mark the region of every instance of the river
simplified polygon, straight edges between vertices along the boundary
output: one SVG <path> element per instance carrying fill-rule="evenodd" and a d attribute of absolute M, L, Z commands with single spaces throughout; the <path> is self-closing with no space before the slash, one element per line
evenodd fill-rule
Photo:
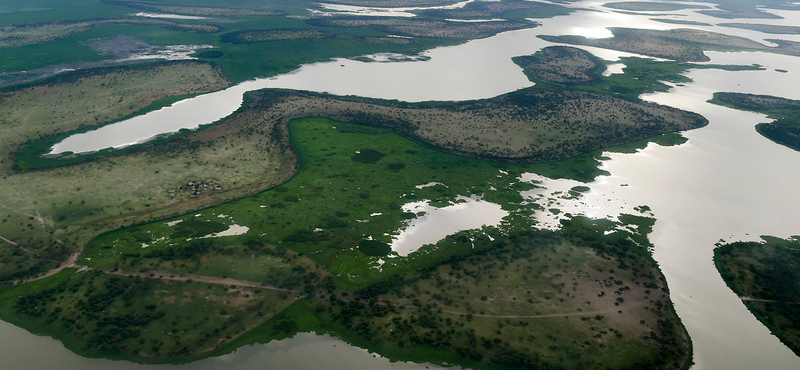
<path fill-rule="evenodd" d="M 717 241 L 756 240 L 759 235 L 787 236 L 800 234 L 800 198 L 793 192 L 800 180 L 800 153 L 773 143 L 756 133 L 754 124 L 767 121 L 764 115 L 738 111 L 705 103 L 716 90 L 767 94 L 800 100 L 800 64 L 795 57 L 750 52 L 732 53 L 708 52 L 713 64 L 761 64 L 766 71 L 690 70 L 686 75 L 693 80 L 664 93 L 648 94 L 644 99 L 700 113 L 710 120 L 709 126 L 684 133 L 689 142 L 678 146 L 664 147 L 653 144 L 634 154 L 606 153 L 601 167 L 610 173 L 587 185 L 591 190 L 582 197 L 582 208 L 588 214 L 600 217 L 608 199 L 631 205 L 648 205 L 658 221 L 650 238 L 655 246 L 654 256 L 666 277 L 676 309 L 694 342 L 694 369 L 799 369 L 800 360 L 751 315 L 738 297 L 726 287 L 711 261 Z M 578 34 L 590 37 L 610 37 L 605 27 L 614 26 L 661 29 L 688 27 L 651 21 L 655 17 L 712 23 L 727 22 L 686 10 L 639 15 L 615 13 L 601 6 L 603 1 L 587 1 L 569 5 L 589 10 L 541 21 L 543 25 L 534 29 L 510 32 L 456 46 L 433 49 L 424 53 L 431 60 L 410 62 L 368 63 L 343 59 L 303 66 L 295 72 L 269 79 L 251 81 L 216 94 L 214 100 L 224 100 L 225 108 L 214 108 L 215 115 L 199 112 L 199 124 L 212 122 L 238 108 L 243 91 L 268 87 L 278 87 L 411 101 L 476 99 L 490 97 L 532 85 L 509 58 L 532 53 L 551 44 L 535 37 L 539 34 Z M 38 337 L 4 323 L 0 325 L 0 358 L 12 360 L 12 369 L 53 368 L 47 365 L 80 363 L 81 368 L 152 368 L 117 362 L 108 367 L 109 361 L 83 359 L 64 349 L 58 341 Z M 264 359 L 275 368 L 310 368 L 274 353 L 337 344 L 343 358 L 331 358 L 320 368 L 372 360 L 374 356 L 329 337 L 305 334 L 289 340 L 240 349 L 236 354 L 197 362 L 191 368 L 214 368 L 223 362 L 227 368 L 250 369 L 254 357 Z M 760 40 L 771 37 L 800 41 L 799 35 L 768 35 L 759 32 L 714 26 L 694 27 Z M 795 25 L 800 23 L 799 12 L 768 10 L 786 18 L 775 20 L 743 20 L 752 23 Z M 146 115 L 157 122 L 168 114 L 189 115 L 180 105 L 191 105 L 190 101 Z M 586 47 L 591 52 L 609 61 L 628 54 Z M 369 368 L 392 366 L 384 359 L 376 358 Z M 98 150 L 77 145 L 58 149 L 75 151 Z M 559 180 L 545 180 L 544 187 L 559 188 Z"/>

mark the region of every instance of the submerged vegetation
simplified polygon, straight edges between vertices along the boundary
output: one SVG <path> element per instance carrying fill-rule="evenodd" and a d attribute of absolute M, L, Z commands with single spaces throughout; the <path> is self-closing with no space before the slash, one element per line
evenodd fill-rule
<path fill-rule="evenodd" d="M 797 237 L 786 239 L 762 236 L 763 242 L 737 242 L 719 246 L 714 252 L 715 265 L 728 286 L 739 296 L 750 311 L 777 337 L 793 351 L 800 355 L 800 280 L 800 274 L 797 267 L 800 263 L 800 241 Z"/>

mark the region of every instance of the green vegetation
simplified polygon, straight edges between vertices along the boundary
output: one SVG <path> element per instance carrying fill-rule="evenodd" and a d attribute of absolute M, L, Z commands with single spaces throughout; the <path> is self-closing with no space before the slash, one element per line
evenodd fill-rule
<path fill-rule="evenodd" d="M 637 100 L 641 94 L 656 92 L 667 92 L 670 87 L 663 82 L 669 82 L 677 84 L 686 83 L 692 81 L 683 74 L 690 69 L 719 69 L 732 71 L 743 70 L 764 70 L 762 66 L 755 65 L 751 66 L 725 65 L 699 64 L 669 61 L 655 61 L 649 58 L 627 57 L 622 57 L 619 62 L 625 65 L 622 74 L 613 74 L 607 77 L 603 77 L 601 82 L 593 85 L 579 86 L 580 89 L 619 96 L 628 99 Z"/>
<path fill-rule="evenodd" d="M 689 25 L 700 26 L 712 26 L 711 24 L 702 22 L 685 20 L 677 19 L 668 19 L 654 18 L 650 18 L 651 21 L 653 21 L 671 24 Z"/>
<path fill-rule="evenodd" d="M 601 74 L 606 68 L 604 63 L 598 58 L 586 51 L 571 47 L 553 46 L 544 48 L 540 53 L 529 56 L 523 56 L 511 58 L 515 63 L 523 68 L 529 79 L 538 83 L 544 82 L 565 85 L 583 85 L 601 82 Z"/>
<path fill-rule="evenodd" d="M 505 236 L 487 229 L 489 237 L 468 238 L 462 233 L 446 238 L 438 246 L 452 248 L 467 244 L 472 251 L 409 274 L 391 276 L 355 291 L 330 288 L 283 311 L 280 323 L 268 323 L 241 338 L 237 345 L 267 341 L 285 336 L 284 328 L 306 331 L 330 332 L 352 343 L 393 359 L 455 364 L 478 369 L 531 368 L 590 368 L 602 365 L 609 368 L 678 368 L 688 363 L 689 351 L 688 342 L 666 300 L 666 289 L 645 248 L 632 243 L 628 238 L 632 236 L 641 241 L 641 235 L 618 231 L 603 236 L 604 232 L 617 226 L 612 222 L 574 218 L 560 231 L 521 231 Z M 653 220 L 631 216 L 629 220 L 644 233 Z"/>
<path fill-rule="evenodd" d="M 140 166 L 151 161 L 140 153 L 136 173 L 130 170 L 134 167 L 118 168 L 110 161 L 44 172 L 19 172 L 15 165 L 17 149 L 34 139 L 88 127 L 127 116 L 169 97 L 213 91 L 229 85 L 218 69 L 203 63 L 180 62 L 165 64 L 83 71 L 60 75 L 42 83 L 4 89 L 0 94 L 0 134 L 4 139 L 0 145 L 0 188 L 5 189 L 0 195 L 0 236 L 10 241 L 1 243 L 0 281 L 5 282 L 34 275 L 54 267 L 71 253 L 96 230 L 85 225 L 75 226 L 90 220 L 102 229 L 102 220 L 108 217 L 130 215 L 151 207 L 154 193 L 166 195 L 159 186 L 149 189 L 146 184 L 159 177 L 166 178 L 153 169 L 144 174 Z M 200 177 L 199 167 L 191 171 L 182 159 L 172 181 L 183 181 L 180 177 L 192 172 L 191 177 Z"/>
<path fill-rule="evenodd" d="M 1 179 L 5 189 L 27 189 L 24 184 L 37 183 L 38 187 L 21 192 L 6 192 L 2 200 L 5 224 L 0 226 L 1 235 L 14 243 L 3 244 L 16 263 L 3 265 L 6 281 L 37 274 L 53 266 L 36 267 L 41 260 L 59 260 L 99 232 L 171 215 L 255 193 L 287 180 L 295 168 L 284 126 L 286 117 L 325 116 L 345 121 L 385 127 L 443 149 L 471 155 L 517 161 L 559 160 L 585 152 L 670 131 L 692 128 L 705 123 L 700 116 L 656 105 L 630 102 L 578 91 L 559 89 L 527 89 L 486 101 L 458 103 L 410 104 L 369 99 L 337 97 L 318 94 L 271 90 L 250 94 L 247 105 L 223 122 L 196 132 L 120 151 L 104 151 L 92 156 L 42 158 L 38 156 L 53 143 L 54 134 L 119 119 L 155 102 L 136 100 L 158 98 L 158 88 L 175 89 L 171 79 L 185 80 L 190 66 L 202 69 L 209 65 L 178 63 L 146 71 L 146 67 L 101 71 L 66 74 L 46 83 L 7 91 L 4 119 L 17 125 L 7 125 L 5 170 L 10 175 Z M 589 179 L 598 174 L 594 157 L 590 155 L 542 166 L 549 176 Z M 386 161 L 386 168 L 395 173 L 402 173 L 407 160 Z M 14 162 L 20 168 L 57 167 L 53 172 L 34 171 L 14 173 Z M 207 90 L 225 85 L 200 79 L 195 87 Z M 96 93 L 103 88 L 119 92 L 120 97 Z M 498 130 L 496 117 L 506 115 L 502 130 Z M 221 76 L 198 71 L 197 75 L 215 79 Z M 581 108 L 589 100 L 594 102 L 592 109 Z M 550 117 L 537 114 L 541 109 L 548 109 Z M 360 156 L 370 160 L 370 152 L 365 150 Z M 381 148 L 353 148 L 384 152 Z M 39 137 L 15 152 L 32 137 Z M 362 127 L 350 129 L 357 132 L 369 129 Z M 42 258 L 25 258 L 28 253 Z"/>
<path fill-rule="evenodd" d="M 549 18 L 560 15 L 565 15 L 570 13 L 571 9 L 555 4 L 551 4 L 531 1 L 517 0 L 506 0 L 495 2 L 472 2 L 461 8 L 451 9 L 434 9 L 417 11 L 417 14 L 427 17 L 450 19 L 495 19 L 499 18 L 509 20 L 523 21 L 528 18 Z"/>
<path fill-rule="evenodd" d="M 512 58 L 514 62 L 522 67 L 525 73 L 539 88 L 552 85 L 573 87 L 582 90 L 618 96 L 633 101 L 641 101 L 638 97 L 642 94 L 660 91 L 667 91 L 670 87 L 663 82 L 683 83 L 692 81 L 683 74 L 690 69 L 757 70 L 764 70 L 762 66 L 714 65 L 667 61 L 656 61 L 648 58 L 630 57 L 622 57 L 619 62 L 625 65 L 622 74 L 613 74 L 607 77 L 599 75 L 605 68 L 604 62 L 581 49 L 557 46 L 545 48 L 537 54 Z"/>
<path fill-rule="evenodd" d="M 209 1 L 195 2 L 172 1 L 170 5 L 146 1 L 129 2 L 125 1 L 84 2 L 76 5 L 83 12 L 77 12 L 62 1 L 50 0 L 37 0 L 44 12 L 21 12 L 17 10 L 33 4 L 9 4 L 9 13 L 0 13 L 0 47 L 4 48 L 0 61 L 0 69 L 6 72 L 29 71 L 56 65 L 63 67 L 82 68 L 101 65 L 113 57 L 109 55 L 99 55 L 85 46 L 87 40 L 111 38 L 121 35 L 133 36 L 152 45 L 214 45 L 221 54 L 199 55 L 218 64 L 230 81 L 237 82 L 289 72 L 302 64 L 323 61 L 338 57 L 349 57 L 384 52 L 415 54 L 432 47 L 465 41 L 432 37 L 421 40 L 391 40 L 386 32 L 377 30 L 317 27 L 302 19 L 292 18 L 299 15 L 306 16 L 313 3 L 275 1 L 271 9 L 258 9 L 236 6 L 221 8 L 218 2 Z M 272 32 L 284 36 L 275 41 L 240 44 L 222 42 L 220 33 L 223 29 L 231 35 L 245 35 L 262 37 Z M 201 19 L 161 19 L 130 16 L 131 7 L 142 10 L 170 12 L 205 17 Z M 237 17 L 237 22 L 227 22 L 223 17 Z M 285 29 L 296 30 L 292 35 L 286 34 Z M 526 22 L 526 27 L 532 27 L 534 23 Z M 57 16 L 50 9 L 59 9 Z M 456 25 L 462 29 L 468 26 Z"/>
<path fill-rule="evenodd" d="M 740 23 L 722 23 L 717 25 L 721 26 L 745 29 L 754 30 L 765 33 L 776 34 L 800 34 L 800 27 L 794 26 L 788 26 L 772 25 L 762 24 Z"/>
<path fill-rule="evenodd" d="M 409 7 L 432 6 L 452 5 L 459 2 L 459 0 L 331 0 L 330 3 L 359 6 L 372 7 Z"/>
<path fill-rule="evenodd" d="M 172 151 L 194 143 L 212 143 L 228 136 L 238 144 L 270 137 L 282 146 L 287 133 L 296 152 L 300 171 L 288 182 L 270 191 L 175 218 L 110 232 L 90 241 L 79 262 L 99 271 L 124 275 L 135 281 L 174 277 L 187 286 L 207 289 L 207 283 L 226 286 L 225 279 L 241 279 L 254 288 L 290 289 L 314 295 L 247 336 L 248 340 L 282 337 L 311 324 L 293 319 L 300 307 L 312 307 L 317 322 L 331 322 L 310 330 L 328 330 L 355 343 L 395 357 L 456 363 L 478 367 L 533 366 L 539 362 L 574 368 L 600 361 L 622 367 L 649 364 L 658 367 L 675 367 L 688 360 L 688 342 L 670 308 L 663 281 L 648 256 L 646 237 L 653 220 L 629 216 L 620 219 L 639 230 L 635 234 L 609 221 L 592 222 L 578 218 L 565 223 L 566 234 L 530 233 L 533 213 L 541 206 L 525 201 L 518 193 L 535 185 L 519 181 L 520 173 L 584 168 L 575 175 L 584 176 L 597 162 L 583 156 L 558 165 L 515 165 L 464 158 L 435 152 L 387 130 L 319 119 L 292 120 L 286 133 L 272 121 L 268 127 L 242 125 L 283 116 L 264 108 L 283 109 L 280 99 L 288 96 L 295 109 L 303 105 L 299 97 L 309 96 L 319 100 L 325 96 L 266 90 L 251 94 L 246 108 L 217 126 L 175 141 Z M 148 305 L 167 311 L 172 293 L 152 296 L 140 306 L 125 306 L 125 289 L 107 307 L 121 307 L 114 317 L 140 318 L 108 333 L 108 345 L 98 347 L 93 327 L 101 323 L 86 320 L 79 331 L 55 332 L 58 323 L 90 317 L 77 304 L 56 313 L 60 301 L 20 309 L 20 302 L 42 291 L 34 288 L 27 294 L 12 290 L 8 297 L 23 296 L 3 314 L 21 325 L 79 344 L 81 354 L 118 358 L 146 355 L 149 362 L 182 361 L 222 349 L 268 317 L 257 316 L 258 310 L 243 306 L 241 315 L 228 308 L 221 323 L 232 321 L 227 315 L 244 318 L 209 334 L 209 327 L 149 316 Z M 461 232 L 404 257 L 385 253 L 390 237 L 415 215 L 404 212 L 402 204 L 422 200 L 442 206 L 456 202 L 459 195 L 476 195 L 498 204 L 511 213 L 500 227 Z M 527 269 L 536 269 L 549 284 L 531 290 L 531 298 L 521 292 L 483 288 L 478 279 L 434 296 L 430 288 L 478 259 L 490 264 L 483 273 L 499 277 L 488 283 L 518 286 L 528 279 Z M 596 301 L 597 291 L 569 291 L 560 286 L 564 271 L 587 271 L 583 289 L 592 289 L 592 278 L 608 270 L 609 297 Z M 278 300 L 258 304 L 262 307 L 285 307 L 291 295 L 277 295 Z M 243 235 L 212 236 L 238 225 L 248 227 Z M 187 185 L 192 195 L 216 185 L 192 182 Z M 70 271 L 33 283 L 57 285 Z M 521 301 L 519 305 L 487 305 L 496 299 Z M 66 318 L 43 323 L 37 315 Z M 180 343 L 164 335 L 182 331 Z M 496 344 L 497 330 L 511 335 Z M 74 289 L 80 281 L 69 280 L 64 289 Z M 108 161 L 124 161 L 137 156 L 126 155 Z M 98 297 L 106 297 L 109 291 L 97 287 Z M 245 146 L 244 160 L 256 152 Z M 501 274 L 519 269 L 516 275 L 500 278 Z M 576 345 L 582 349 L 581 357 L 574 356 Z M 469 280 L 461 279 L 446 284 L 464 284 Z M 457 289 L 471 289 L 469 297 Z M 436 186 L 417 187 L 434 181 Z M 524 334 L 534 325 L 537 332 Z M 94 272 L 98 279 L 111 278 Z M 146 289 L 131 282 L 131 288 Z M 452 298 L 453 309 L 445 307 Z"/>
<path fill-rule="evenodd" d="M 185 281 L 171 281 L 154 277 L 114 275 L 94 270 L 79 272 L 69 269 L 49 279 L 22 286 L 0 290 L 0 312 L 5 320 L 57 338 L 72 350 L 87 356 L 150 362 L 162 362 L 195 358 L 209 354 L 242 333 L 264 322 L 282 310 L 301 294 L 297 292 L 280 291 L 256 287 L 246 287 Z"/>
<path fill-rule="evenodd" d="M 226 8 L 198 6 L 175 6 L 145 3 L 141 2 L 108 0 L 100 0 L 105 4 L 122 6 L 141 10 L 195 16 L 267 16 L 286 15 L 286 12 L 273 10 L 263 10 L 243 8 Z"/>
<path fill-rule="evenodd" d="M 688 61 L 701 62 L 710 60 L 702 51 L 707 50 L 742 51 L 742 50 L 765 51 L 788 55 L 800 55 L 800 49 L 795 42 L 783 40 L 768 40 L 779 45 L 775 47 L 769 47 L 749 39 L 701 30 L 693 29 L 677 29 L 664 31 L 611 27 L 614 37 L 605 39 L 592 39 L 581 36 L 557 36 L 541 35 L 540 38 L 552 42 L 592 46 L 616 50 L 681 61 Z"/>
<path fill-rule="evenodd" d="M 272 41 L 285 40 L 302 40 L 331 38 L 337 36 L 333 33 L 314 30 L 300 29 L 272 29 L 270 30 L 246 30 L 223 34 L 220 38 L 222 42 L 237 43 L 251 43 Z"/>
<path fill-rule="evenodd" d="M 235 3 L 221 7 L 216 0 L 125 1 L 103 0 L 67 10 L 57 17 L 0 15 L 0 37 L 6 35 L 0 67 L 9 71 L 101 61 L 112 57 L 89 51 L 90 40 L 114 40 L 127 34 L 151 45 L 206 44 L 214 48 L 194 55 L 216 63 L 165 63 L 66 73 L 44 82 L 0 90 L 0 189 L 0 317 L 35 332 L 53 336 L 81 355 L 157 363 L 182 362 L 226 352 L 244 344 L 286 337 L 301 331 L 327 332 L 391 358 L 459 365 L 480 369 L 531 368 L 677 368 L 690 363 L 690 342 L 672 309 L 664 279 L 649 254 L 653 219 L 623 214 L 618 222 L 567 216 L 560 231 L 537 231 L 534 215 L 555 199 L 528 199 L 521 194 L 538 186 L 520 179 L 525 172 L 589 181 L 598 175 L 598 149 L 624 144 L 611 150 L 636 150 L 652 140 L 665 146 L 683 142 L 680 135 L 664 133 L 700 127 L 707 122 L 696 114 L 635 100 L 634 91 L 658 88 L 658 82 L 689 67 L 675 64 L 660 69 L 631 58 L 627 78 L 601 79 L 602 61 L 574 48 L 549 48 L 544 55 L 517 58 L 539 86 L 480 101 L 411 103 L 270 89 L 248 93 L 241 109 L 214 125 L 122 150 L 109 150 L 86 156 L 40 157 L 60 137 L 167 105 L 182 97 L 217 90 L 236 82 L 293 70 L 302 63 L 381 52 L 409 53 L 537 25 L 525 19 L 567 14 L 565 7 L 528 1 L 472 2 L 463 8 L 420 11 L 415 19 L 328 16 L 306 19 L 311 1 L 274 0 L 267 6 Z M 409 211 L 412 203 L 441 208 L 479 200 L 496 204 L 507 214 L 498 225 L 460 231 L 402 256 L 391 249 L 394 238 L 425 214 Z M 201 18 L 164 20 L 129 16 L 131 9 L 189 15 Z M 448 18 L 503 17 L 505 22 L 450 22 Z M 385 0 L 332 0 L 341 4 L 387 5 Z M 566 195 L 576 200 L 592 189 L 575 185 Z M 36 5 L 62 7 L 64 1 L 32 0 Z M 392 6 L 419 5 L 418 0 L 391 1 Z M 16 0 L 1 7 L 23 5 Z"/>
<path fill-rule="evenodd" d="M 716 92 L 709 102 L 737 109 L 766 113 L 774 122 L 757 124 L 756 128 L 759 133 L 776 143 L 800 151 L 800 101 L 771 96 L 724 92 Z"/>
<path fill-rule="evenodd" d="M 763 242 L 737 242 L 719 246 L 714 251 L 714 262 L 723 279 L 734 292 L 741 297 L 748 309 L 776 336 L 794 352 L 800 356 L 800 292 L 800 273 L 797 267 L 800 263 L 800 239 L 796 236 L 786 240 L 774 237 L 762 236 Z"/>
<path fill-rule="evenodd" d="M 705 119 L 695 114 L 646 102 L 626 100 L 611 96 L 556 87 L 535 87 L 521 90 L 482 101 L 447 103 L 405 103 L 375 99 L 340 97 L 314 93 L 267 89 L 252 93 L 253 101 L 251 108 L 270 118 L 269 126 L 289 117 L 312 117 L 321 116 L 348 122 L 387 128 L 440 149 L 465 155 L 508 161 L 533 163 L 565 159 L 589 151 L 639 140 L 664 133 L 700 127 L 706 124 Z M 50 162 L 53 166 L 59 163 L 57 158 L 37 159 L 40 163 Z M 260 126 L 263 122 L 255 122 L 250 125 Z M 33 147 L 44 147 L 35 141 Z M 44 138 L 49 142 L 54 139 Z"/>
<path fill-rule="evenodd" d="M 603 4 L 604 7 L 615 9 L 633 11 L 672 11 L 684 9 L 708 9 L 708 7 L 699 5 L 657 2 L 645 2 L 631 1 L 629 2 L 616 2 Z"/>
<path fill-rule="evenodd" d="M 782 0 L 727 0 L 723 1 L 710 1 L 717 4 L 717 10 L 700 10 L 699 13 L 715 17 L 728 19 L 743 18 L 754 18 L 781 19 L 782 17 L 766 12 L 758 7 L 763 7 L 777 9 L 792 9 L 791 5 L 787 2 Z"/>
<path fill-rule="evenodd" d="M 364 28 L 384 32 L 388 34 L 410 37 L 451 39 L 460 40 L 465 40 L 488 37 L 501 32 L 536 27 L 536 23 L 525 21 L 488 22 L 463 22 L 414 18 L 404 19 L 380 17 L 336 18 L 315 18 L 307 20 L 309 24 L 320 27 L 336 27 L 336 29 Z"/>
<path fill-rule="evenodd" d="M 360 286 L 382 274 L 407 272 L 425 264 L 426 257 L 411 265 L 398 261 L 387 261 L 380 270 L 371 268 L 375 263 L 374 255 L 385 255 L 385 249 L 377 243 L 364 243 L 364 237 L 370 236 L 377 241 L 388 243 L 409 217 L 400 207 L 405 203 L 422 199 L 446 205 L 456 201 L 457 195 L 480 194 L 485 200 L 500 202 L 513 209 L 522 207 L 518 191 L 527 187 L 516 179 L 524 168 L 512 168 L 508 164 L 467 159 L 441 153 L 406 140 L 387 130 L 377 130 L 371 133 L 358 133 L 351 129 L 354 125 L 320 119 L 293 120 L 289 127 L 293 145 L 297 152 L 300 170 L 291 181 L 273 190 L 172 220 L 168 223 L 159 222 L 105 234 L 91 241 L 84 252 L 90 266 L 104 269 L 117 267 L 123 270 L 138 270 L 143 263 L 159 262 L 135 256 L 188 246 L 197 238 L 223 230 L 233 224 L 246 226 L 250 229 L 246 235 L 226 238 L 243 242 L 256 234 L 265 243 L 290 248 L 326 267 L 342 286 Z M 178 273 L 200 273 L 204 264 L 188 264 L 184 267 L 162 266 L 167 271 Z M 246 279 L 238 270 L 219 272 L 230 277 Z M 418 189 L 414 186 L 432 181 L 445 184 Z M 225 244 L 231 241 L 218 238 L 209 238 Z M 509 174 L 497 177 L 500 170 Z"/>
<path fill-rule="evenodd" d="M 83 32 L 100 25 L 149 25 L 166 28 L 170 30 L 206 33 L 218 32 L 221 28 L 213 25 L 189 24 L 160 20 L 128 18 L 129 19 L 116 19 L 85 21 L 67 21 L 36 24 L 8 25 L 0 26 L 0 48 L 8 48 L 43 43 L 68 37 L 75 34 Z"/>

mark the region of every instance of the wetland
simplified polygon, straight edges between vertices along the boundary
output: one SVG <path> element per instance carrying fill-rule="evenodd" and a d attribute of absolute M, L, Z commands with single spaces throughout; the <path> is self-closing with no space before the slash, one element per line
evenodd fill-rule
<path fill-rule="evenodd" d="M 774 167 L 795 164 L 794 152 L 762 139 L 752 128 L 764 117 L 706 103 L 714 90 L 736 92 L 732 99 L 787 103 L 800 97 L 781 87 L 796 78 L 791 56 L 760 53 L 717 53 L 731 39 L 709 44 L 715 33 L 678 31 L 649 34 L 663 42 L 698 46 L 711 65 L 659 60 L 591 47 L 557 47 L 535 35 L 585 35 L 608 30 L 564 28 L 560 20 L 498 34 L 441 23 L 454 39 L 416 35 L 407 44 L 366 41 L 394 38 L 376 24 L 429 24 L 447 12 L 493 12 L 523 23 L 506 12 L 525 8 L 516 1 L 453 4 L 452 9 L 415 9 L 412 23 L 388 22 L 361 17 L 364 27 L 339 27 L 296 18 L 316 14 L 278 0 L 271 8 L 224 8 L 210 0 L 189 6 L 142 2 L 102 2 L 107 7 L 168 7 L 171 14 L 248 18 L 225 31 L 248 36 L 237 42 L 223 42 L 218 34 L 166 30 L 164 41 L 182 32 L 184 43 L 216 46 L 203 57 L 215 64 L 181 62 L 74 72 L 40 83 L 4 89 L 1 103 L 9 134 L 2 164 L 3 192 L 0 258 L 5 284 L 0 290 L 0 313 L 4 320 L 62 341 L 80 355 L 150 363 L 176 363 L 217 356 L 187 365 L 206 369 L 230 360 L 238 368 L 269 352 L 260 362 L 302 369 L 310 364 L 273 355 L 283 349 L 341 347 L 348 359 L 369 367 L 456 365 L 473 368 L 688 368 L 720 368 L 758 363 L 789 369 L 798 361 L 756 318 L 785 340 L 786 321 L 767 322 L 726 287 L 710 260 L 716 239 L 749 240 L 747 231 L 790 236 L 793 200 L 773 201 L 791 175 Z M 231 110 L 199 123 L 203 126 L 122 149 L 41 157 L 61 137 L 164 107 L 189 96 L 220 90 L 248 76 L 269 76 L 330 55 L 375 60 L 364 51 L 412 52 L 453 42 L 460 46 L 433 50 L 407 62 L 373 63 L 344 59 L 302 67 L 296 74 L 275 77 L 272 87 L 286 87 L 323 69 L 333 82 L 356 66 L 402 72 L 422 66 L 435 72 L 443 51 L 482 48 L 504 40 L 529 41 L 526 51 L 496 51 L 497 69 L 516 72 L 515 83 L 493 81 L 502 92 L 479 91 L 469 99 L 459 98 L 459 84 L 440 84 L 442 98 L 397 101 L 377 90 L 355 97 L 328 94 L 323 80 L 311 92 L 270 88 L 238 95 Z M 655 16 L 613 12 L 599 3 L 565 4 L 576 20 L 609 14 L 645 25 Z M 406 74 L 408 80 L 447 80 L 479 63 L 451 64 L 454 74 Z M 101 26 L 48 42 L 65 44 L 104 33 Z M 471 209 L 488 216 L 474 225 L 446 215 Z M 709 21 L 702 8 L 682 8 L 690 22 Z M 422 231 L 426 222 L 454 224 L 440 235 Z M 276 64 L 272 50 L 307 50 Z M 725 204 L 741 205 L 764 218 L 755 221 Z M 268 55 L 255 70 L 245 55 Z M 380 6 L 382 2 L 345 0 L 349 5 Z M 398 87 L 386 72 L 374 82 Z M 215 24 L 208 19 L 178 19 L 174 22 Z M 736 163 L 737 171 L 726 171 L 720 157 Z M 711 189 L 725 189 L 718 197 L 701 196 Z M 743 196 L 756 183 L 765 191 Z M 139 367 L 131 362 L 113 362 L 115 367 Z M 488 37 L 464 43 L 463 37 Z M 794 47 L 788 39 L 776 48 Z"/>

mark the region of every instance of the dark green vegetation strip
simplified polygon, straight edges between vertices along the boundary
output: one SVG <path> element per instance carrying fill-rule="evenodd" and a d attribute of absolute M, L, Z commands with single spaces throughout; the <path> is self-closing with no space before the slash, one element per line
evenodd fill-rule
<path fill-rule="evenodd" d="M 491 19 L 500 18 L 510 20 L 524 21 L 528 18 L 548 18 L 556 16 L 569 14 L 572 10 L 568 8 L 555 4 L 542 3 L 534 1 L 518 0 L 505 0 L 507 1 L 489 2 L 478 1 L 467 4 L 462 8 L 452 9 L 434 9 L 417 11 L 417 14 L 427 17 L 451 19 Z"/>
<path fill-rule="evenodd" d="M 602 78 L 600 83 L 577 86 L 579 89 L 601 93 L 610 94 L 637 101 L 642 94 L 657 92 L 667 92 L 671 87 L 663 82 L 669 82 L 677 84 L 692 82 L 689 78 L 684 75 L 689 69 L 718 69 L 730 71 L 757 70 L 764 70 L 762 66 L 724 65 L 700 64 L 670 61 L 655 61 L 649 58 L 629 57 L 622 57 L 618 62 L 625 65 L 621 74 L 614 74 Z"/>
<path fill-rule="evenodd" d="M 756 126 L 758 132 L 774 142 L 796 150 L 800 151 L 800 101 L 765 95 L 757 95 L 740 93 L 716 92 L 709 102 L 742 110 L 746 110 L 764 113 L 775 121 L 767 123 L 762 123 Z"/>
<path fill-rule="evenodd" d="M 781 40 L 768 40 L 779 45 L 775 47 L 769 47 L 749 39 L 701 30 L 691 29 L 677 29 L 665 31 L 610 27 L 614 37 L 606 39 L 592 39 L 581 36 L 558 36 L 544 35 L 538 36 L 547 41 L 561 43 L 592 46 L 682 61 L 688 61 L 701 62 L 710 60 L 702 50 L 713 50 L 736 51 L 748 50 L 753 51 L 766 51 L 788 55 L 800 55 L 800 48 L 796 42 Z"/>
<path fill-rule="evenodd" d="M 451 5 L 459 2 L 462 0 L 330 0 L 329 3 L 330 3 L 369 7 L 417 7 L 436 6 Z"/>
<path fill-rule="evenodd" d="M 31 24 L 4 25 L 0 26 L 0 48 L 9 48 L 42 43 L 65 38 L 78 33 L 84 32 L 92 28 L 103 25 L 154 26 L 161 27 L 171 31 L 209 33 L 214 33 L 220 31 L 221 27 L 213 25 L 183 23 L 163 20 L 131 17 L 131 18 L 76 21 L 66 21 Z"/>
<path fill-rule="evenodd" d="M 705 26 L 712 26 L 712 24 L 702 22 L 685 20 L 677 19 L 670 19 L 654 18 L 650 18 L 649 20 L 663 23 L 674 24 L 686 25 Z"/>
<path fill-rule="evenodd" d="M 286 15 L 286 12 L 278 10 L 268 10 L 241 8 L 231 8 L 215 7 L 193 6 L 164 5 L 130 1 L 100 0 L 102 4 L 115 5 L 142 10 L 196 16 L 275 16 Z"/>
<path fill-rule="evenodd" d="M 766 33 L 775 34 L 800 34 L 800 27 L 796 26 L 790 26 L 772 25 L 762 24 L 740 23 L 722 23 L 717 25 L 721 26 L 753 30 Z"/>
<path fill-rule="evenodd" d="M 734 292 L 741 297 L 748 308 L 772 333 L 797 354 L 800 355 L 800 269 L 800 239 L 796 237 L 786 240 L 763 235 L 764 242 L 736 242 L 720 246 L 714 250 L 714 262 L 723 279 Z"/>
<path fill-rule="evenodd" d="M 322 39 L 337 37 L 334 33 L 315 30 L 303 29 L 270 29 L 268 30 L 246 30 L 233 32 L 224 34 L 220 37 L 221 41 L 231 43 L 250 43 L 285 40 L 299 40 Z"/>
<path fill-rule="evenodd" d="M 717 5 L 717 10 L 700 10 L 698 13 L 720 18 L 732 19 L 739 18 L 758 18 L 781 19 L 782 17 L 771 13 L 765 12 L 762 8 L 776 9 L 797 10 L 797 7 L 790 2 L 782 0 L 716 0 L 718 1 L 708 1 Z"/>
<path fill-rule="evenodd" d="M 603 4 L 604 7 L 615 9 L 633 11 L 672 11 L 684 9 L 708 9 L 708 7 L 699 5 L 653 2 L 647 2 L 631 1 L 629 2 L 615 2 Z"/>
<path fill-rule="evenodd" d="M 353 28 L 364 28 L 401 36 L 414 37 L 448 39 L 465 40 L 489 37 L 498 33 L 513 30 L 537 27 L 536 23 L 528 21 L 482 22 L 459 22 L 446 20 L 391 18 L 381 17 L 329 18 L 315 18 L 307 20 L 309 24 L 320 27 Z"/>

